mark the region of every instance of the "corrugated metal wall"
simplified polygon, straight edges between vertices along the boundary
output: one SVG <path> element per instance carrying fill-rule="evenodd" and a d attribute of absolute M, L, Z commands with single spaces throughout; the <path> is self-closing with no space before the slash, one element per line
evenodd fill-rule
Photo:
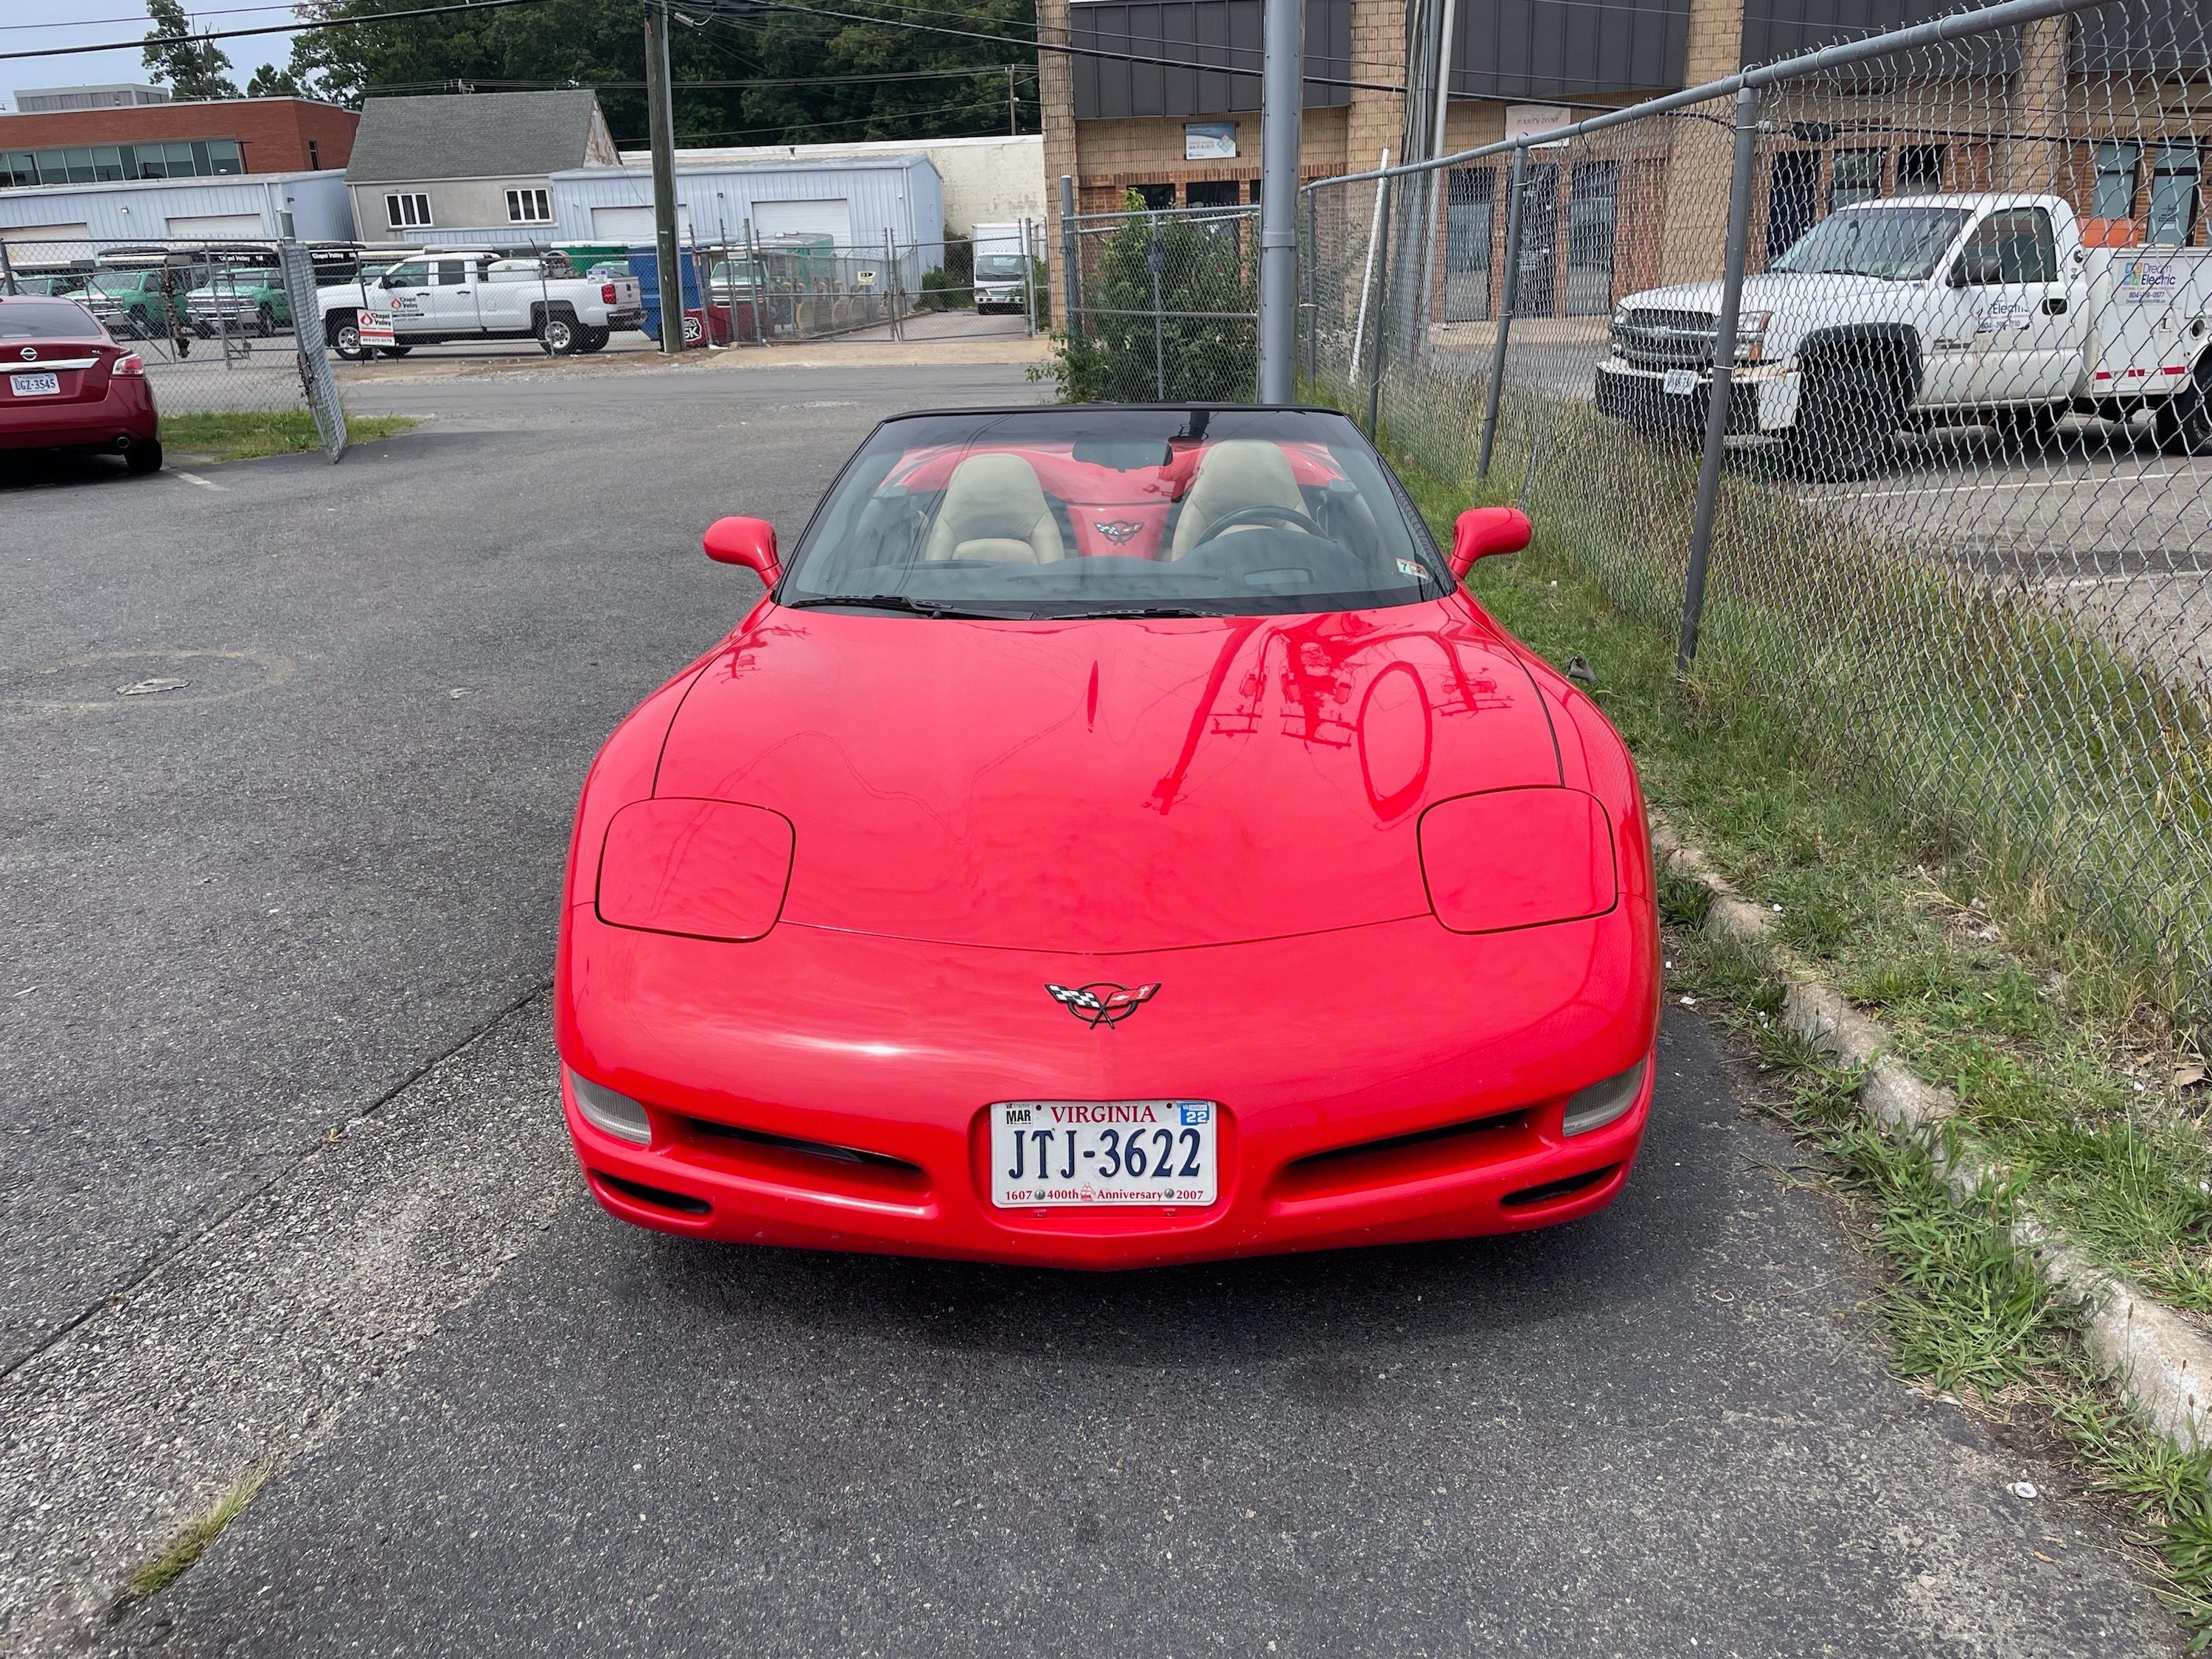
<path fill-rule="evenodd" d="M 941 261 L 944 219 L 941 182 L 933 164 L 916 155 L 871 162 L 836 161 L 686 167 L 677 171 L 677 193 L 698 240 L 739 237 L 757 202 L 844 200 L 848 204 L 848 245 L 879 248 L 888 229 L 902 246 L 915 246 L 932 264 Z M 592 240 L 592 208 L 649 206 L 653 199 L 649 168 L 575 169 L 550 176 L 557 230 L 548 240 Z"/>
<path fill-rule="evenodd" d="M 0 227 L 66 222 L 84 222 L 92 238 L 101 240 L 161 239 L 168 235 L 167 221 L 253 215 L 261 218 L 263 236 L 276 238 L 283 229 L 278 216 L 289 204 L 296 235 L 306 240 L 351 239 L 355 231 L 342 172 L 306 174 L 252 174 L 164 183 L 147 182 L 74 188 L 32 187 L 0 191 Z"/>
<path fill-rule="evenodd" d="M 1167 68 L 1084 57 L 1073 59 L 1073 100 L 1077 118 L 1137 116 L 1202 116 L 1259 109 L 1263 0 L 1103 0 L 1071 7 L 1071 43 L 1106 52 L 1158 55 L 1205 64 L 1221 64 L 1223 71 Z M 1352 0 L 1307 0 L 1305 46 L 1306 73 L 1326 79 L 1377 79 L 1370 65 L 1355 73 L 1351 57 Z M 1349 88 L 1307 82 L 1306 106 L 1340 106 L 1350 102 Z"/>
<path fill-rule="evenodd" d="M 1747 0 L 1741 59 L 1746 65 L 1765 63 L 1888 30 L 1918 24 L 1962 9 L 1954 0 Z M 2017 30 L 2010 30 L 1954 46 L 1959 73 L 2009 73 L 2017 63 Z"/>
<path fill-rule="evenodd" d="M 2212 36 L 2212 0 L 2124 0 L 2124 3 L 2104 7 L 2075 18 L 2071 44 L 2074 67 L 2086 70 L 2136 70 L 2153 64 L 2161 68 L 2201 70 L 2212 65 L 2207 46 Z"/>
<path fill-rule="evenodd" d="M 1643 0 L 1642 3 L 1563 4 L 1558 0 L 1495 0 L 1494 4 L 1462 2 L 1457 15 L 1452 85 L 1457 95 L 1540 100 L 1573 100 L 1606 94 L 1673 90 L 1681 86 L 1687 40 L 1689 0 Z"/>

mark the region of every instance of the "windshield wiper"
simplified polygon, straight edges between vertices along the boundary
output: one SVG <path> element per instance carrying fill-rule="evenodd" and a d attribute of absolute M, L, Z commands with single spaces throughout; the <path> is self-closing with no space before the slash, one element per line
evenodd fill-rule
<path fill-rule="evenodd" d="M 895 594 L 823 595 L 782 602 L 786 608 L 820 608 L 842 606 L 881 610 L 943 618 L 1000 620 L 1020 620 L 1024 618 L 994 613 L 973 611 Z"/>
<path fill-rule="evenodd" d="M 1053 620 L 1180 618 L 1199 618 L 1216 616 L 1219 613 L 1179 606 L 1149 606 L 1146 607 L 1059 613 Z"/>

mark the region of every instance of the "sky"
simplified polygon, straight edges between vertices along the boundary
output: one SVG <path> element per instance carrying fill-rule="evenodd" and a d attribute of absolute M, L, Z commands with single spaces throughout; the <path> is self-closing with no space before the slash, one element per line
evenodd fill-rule
<path fill-rule="evenodd" d="M 139 40 L 149 29 L 143 0 L 0 0 L 0 53 Z M 15 110 L 16 89 L 116 82 L 146 83 L 149 79 L 136 45 L 122 50 L 64 56 L 0 60 L 0 109 Z M 217 29 L 263 27 L 287 21 L 292 10 L 289 3 L 253 5 L 252 0 L 209 0 L 204 9 L 187 4 L 196 25 Z M 231 78 L 242 88 L 258 65 L 289 62 L 290 35 L 275 34 L 218 43 L 232 61 Z"/>

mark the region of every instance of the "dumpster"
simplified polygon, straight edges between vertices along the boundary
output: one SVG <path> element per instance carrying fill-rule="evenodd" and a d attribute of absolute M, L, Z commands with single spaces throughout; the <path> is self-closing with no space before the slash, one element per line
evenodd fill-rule
<path fill-rule="evenodd" d="M 655 342 L 660 338 L 662 302 L 659 269 L 656 249 L 647 246 L 629 247 L 627 257 L 630 270 L 639 278 L 644 316 L 642 331 Z M 707 333 L 697 257 L 687 249 L 678 256 L 682 285 L 681 303 L 684 312 L 697 320 L 686 325 L 686 343 L 701 343 Z M 722 330 L 726 339 L 726 318 Z"/>

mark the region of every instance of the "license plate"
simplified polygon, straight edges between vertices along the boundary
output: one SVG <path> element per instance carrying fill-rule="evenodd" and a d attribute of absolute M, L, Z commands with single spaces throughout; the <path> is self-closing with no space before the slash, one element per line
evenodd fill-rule
<path fill-rule="evenodd" d="M 1698 382 L 1698 378 L 1695 371 L 1683 368 L 1666 370 L 1662 383 L 1663 393 L 1673 396 L 1688 396 L 1694 391 Z"/>
<path fill-rule="evenodd" d="M 991 1107 L 992 1200 L 999 1206 L 1085 1207 L 1139 1205 L 1209 1206 L 1217 1198 L 1218 1108 L 1205 1101 L 1152 1100 L 1112 1102 L 1012 1102 Z"/>
<path fill-rule="evenodd" d="M 58 374 L 54 373 L 13 374 L 10 378 L 11 390 L 14 395 L 20 397 L 58 395 L 60 388 Z"/>

